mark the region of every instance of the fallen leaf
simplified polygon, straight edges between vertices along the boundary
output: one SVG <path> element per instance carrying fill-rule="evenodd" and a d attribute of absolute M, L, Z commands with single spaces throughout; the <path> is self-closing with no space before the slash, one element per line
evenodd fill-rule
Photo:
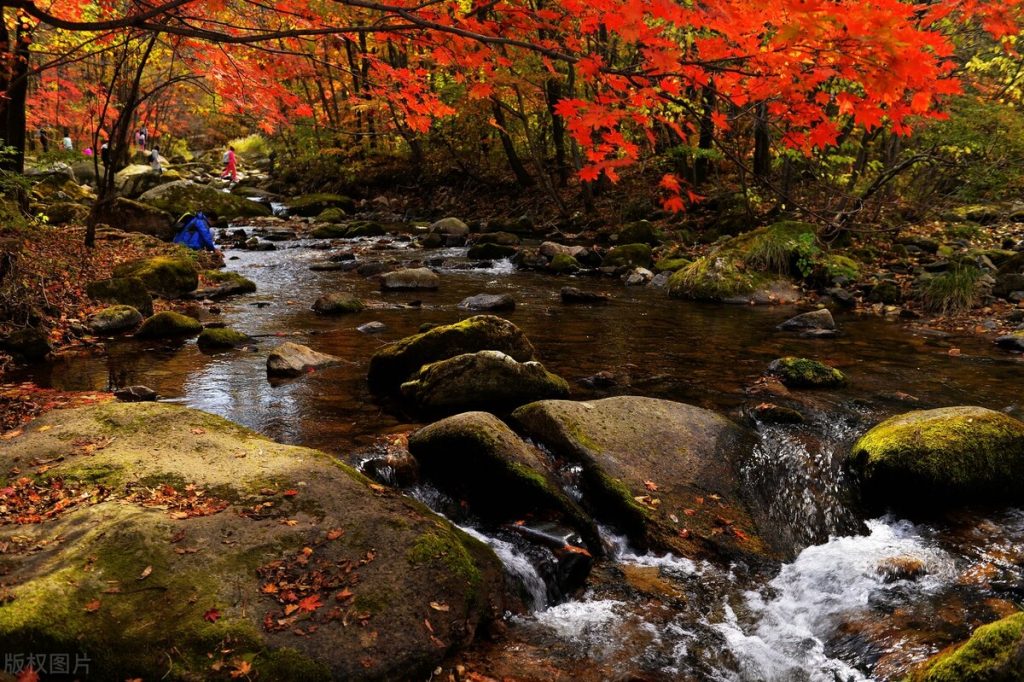
<path fill-rule="evenodd" d="M 434 633 L 434 630 L 429 620 L 425 618 L 423 622 L 427 630 L 432 634 Z"/>
<path fill-rule="evenodd" d="M 961 349 L 959 348 L 950 348 L 947 355 L 951 356 L 956 357 L 961 355 Z"/>
<path fill-rule="evenodd" d="M 285 616 L 289 616 L 299 609 L 298 605 L 294 604 L 287 604 L 284 609 Z"/>
<path fill-rule="evenodd" d="M 446 604 L 433 601 L 430 603 L 430 607 L 435 610 L 443 612 L 447 612 L 450 610 L 450 606 Z"/>
<path fill-rule="evenodd" d="M 314 594 L 301 599 L 298 603 L 298 608 L 307 612 L 313 612 L 322 606 L 319 596 Z"/>
<path fill-rule="evenodd" d="M 336 540 L 344 535 L 344 531 L 340 529 L 332 529 L 328 531 L 327 536 L 327 540 L 331 541 Z"/>
<path fill-rule="evenodd" d="M 152 573 L 153 569 L 152 565 L 147 565 L 143 570 L 137 580 L 141 581 L 145 579 Z"/>
<path fill-rule="evenodd" d="M 239 659 L 231 663 L 236 668 L 230 672 L 230 678 L 236 678 L 247 677 L 252 671 L 252 667 L 250 663 L 243 660 Z"/>
<path fill-rule="evenodd" d="M 295 496 L 299 493 L 296 489 L 290 489 L 283 492 L 282 495 L 286 497 L 290 497 Z"/>
<path fill-rule="evenodd" d="M 200 427 L 196 427 L 191 429 L 191 433 L 195 435 L 201 435 L 206 433 L 205 429 L 204 429 Z"/>
<path fill-rule="evenodd" d="M 646 489 L 653 492 L 658 490 L 658 485 L 654 482 L 649 480 L 645 480 L 644 485 Z"/>
<path fill-rule="evenodd" d="M 208 622 L 214 623 L 221 617 L 218 609 L 212 608 L 203 614 L 203 619 Z"/>
<path fill-rule="evenodd" d="M 90 601 L 86 604 L 84 608 L 87 613 L 93 613 L 99 610 L 101 603 L 99 599 L 95 599 Z"/>
<path fill-rule="evenodd" d="M 338 592 L 335 596 L 336 601 L 343 602 L 353 597 L 354 593 L 346 587 L 342 590 Z M 431 602 L 431 606 L 435 605 Z"/>
<path fill-rule="evenodd" d="M 277 585 L 273 583 L 266 583 L 261 589 L 262 593 L 267 594 L 275 594 L 279 592 L 279 589 Z"/>

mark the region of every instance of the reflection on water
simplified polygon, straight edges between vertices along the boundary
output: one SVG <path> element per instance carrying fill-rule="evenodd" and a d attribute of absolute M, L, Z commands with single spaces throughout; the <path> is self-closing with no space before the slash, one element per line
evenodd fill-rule
<path fill-rule="evenodd" d="M 628 393 L 679 400 L 740 416 L 740 409 L 766 399 L 746 393 L 772 359 L 784 355 L 807 355 L 843 369 L 851 382 L 838 391 L 804 393 L 809 423 L 799 428 L 762 427 L 751 460 L 751 483 L 778 497 L 772 514 L 804 544 L 817 541 L 769 582 L 744 576 L 743 567 L 721 570 L 678 559 L 639 556 L 622 547 L 585 596 L 512 623 L 509 640 L 535 647 L 583 680 L 640 677 L 644 679 L 833 680 L 900 677 L 911 663 L 968 634 L 972 626 L 997 617 L 1024 597 L 1024 515 L 1013 510 L 994 517 L 965 517 L 930 526 L 915 526 L 892 519 L 872 521 L 868 535 L 828 539 L 820 533 L 850 534 L 837 462 L 853 438 L 884 416 L 911 409 L 968 403 L 1017 413 L 1024 365 L 982 340 L 916 334 L 902 326 L 873 317 L 837 314 L 842 335 L 834 339 L 804 339 L 774 330 L 795 309 L 712 306 L 669 300 L 661 290 L 623 287 L 608 279 L 560 278 L 514 271 L 505 260 L 484 269 L 465 269 L 464 249 L 428 252 L 425 257 L 446 259 L 440 291 L 383 293 L 355 272 L 311 272 L 307 266 L 328 256 L 305 242 L 292 242 L 273 252 L 230 252 L 229 268 L 257 282 L 258 292 L 220 303 L 225 323 L 256 338 L 258 349 L 206 355 L 191 341 L 171 346 L 112 340 L 105 357 L 72 357 L 34 370 L 25 378 L 58 388 L 92 390 L 143 383 L 169 399 L 224 416 L 281 441 L 325 449 L 355 464 L 380 434 L 415 428 L 405 418 L 387 413 L 369 392 L 364 378 L 370 356 L 382 345 L 416 332 L 422 323 L 447 323 L 469 316 L 455 306 L 465 297 L 480 293 L 511 293 L 517 309 L 504 315 L 525 331 L 547 367 L 569 380 L 577 399 Z M 283 340 L 291 340 L 351 361 L 280 384 L 266 381 L 266 351 Z M 309 307 L 322 293 L 351 292 L 369 303 L 364 313 L 334 318 L 316 316 Z M 927 567 L 923 578 L 888 582 L 876 570 L 878 562 L 894 555 L 913 555 Z M 557 293 L 564 284 L 613 293 L 606 306 L 564 306 Z M 493 543 L 539 604 L 543 588 L 510 548 Z M 364 252 L 362 258 L 409 260 L 425 255 L 400 244 Z M 623 576 L 669 586 L 667 596 L 624 585 Z M 609 389 L 587 388 L 580 379 L 610 371 L 616 383 Z M 355 328 L 374 319 L 387 325 L 381 334 L 361 334 Z"/>

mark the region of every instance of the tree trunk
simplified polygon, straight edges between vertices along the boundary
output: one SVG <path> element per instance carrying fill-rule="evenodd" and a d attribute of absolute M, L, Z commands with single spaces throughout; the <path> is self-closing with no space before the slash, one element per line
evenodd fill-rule
<path fill-rule="evenodd" d="M 24 160 L 26 129 L 26 105 L 31 36 L 27 17 L 19 17 L 16 29 L 10 85 L 7 91 L 9 98 L 7 103 L 5 144 L 14 148 L 14 153 L 4 161 L 5 169 L 20 173 L 24 173 Z"/>
<path fill-rule="evenodd" d="M 492 112 L 498 127 L 499 137 L 511 170 L 515 176 L 518 184 L 524 188 L 532 186 L 534 182 L 517 154 L 512 140 L 507 131 L 506 120 L 500 102 L 496 99 L 492 99 Z"/>
<path fill-rule="evenodd" d="M 701 117 L 699 130 L 698 149 L 704 152 L 712 150 L 714 139 L 714 123 L 711 116 L 714 111 L 716 98 L 713 85 L 707 85 L 703 91 L 703 109 Z M 710 171 L 710 159 L 706 153 L 701 153 L 695 161 L 694 183 L 701 186 L 707 179 Z"/>
<path fill-rule="evenodd" d="M 756 106 L 756 119 L 754 129 L 754 147 L 753 172 L 756 178 L 760 180 L 769 179 L 771 168 L 770 145 L 770 136 L 768 124 L 766 104 L 762 103 Z"/>

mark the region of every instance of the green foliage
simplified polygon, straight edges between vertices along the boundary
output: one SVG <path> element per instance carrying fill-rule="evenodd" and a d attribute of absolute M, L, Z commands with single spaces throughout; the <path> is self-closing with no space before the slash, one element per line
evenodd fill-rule
<path fill-rule="evenodd" d="M 954 314 L 968 311 L 976 305 L 979 299 L 978 281 L 982 274 L 980 270 L 972 266 L 958 266 L 946 272 L 925 281 L 921 296 L 924 307 L 930 312 L 945 314 Z"/>
<path fill-rule="evenodd" d="M 229 142 L 229 145 L 234 147 L 236 154 L 241 157 L 247 159 L 259 158 L 268 156 L 270 150 L 270 146 L 264 137 L 258 134 L 251 134 L 246 137 L 234 139 Z"/>

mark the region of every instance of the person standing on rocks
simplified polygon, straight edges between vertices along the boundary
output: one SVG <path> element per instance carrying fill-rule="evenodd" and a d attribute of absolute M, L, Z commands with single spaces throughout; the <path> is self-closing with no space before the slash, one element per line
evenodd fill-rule
<path fill-rule="evenodd" d="M 223 157 L 225 168 L 220 177 L 222 178 L 230 178 L 232 183 L 237 183 L 237 158 L 233 146 L 229 146 Z"/>
<path fill-rule="evenodd" d="M 43 153 L 48 153 L 48 136 L 44 127 L 39 130 L 39 140 Z"/>
<path fill-rule="evenodd" d="M 161 175 L 163 169 L 160 161 L 159 148 L 155 145 L 150 152 L 149 157 L 150 164 L 154 172 Z"/>
<path fill-rule="evenodd" d="M 63 149 L 70 152 L 74 149 L 72 140 L 69 129 L 65 128 L 64 131 L 64 136 L 62 141 Z"/>

